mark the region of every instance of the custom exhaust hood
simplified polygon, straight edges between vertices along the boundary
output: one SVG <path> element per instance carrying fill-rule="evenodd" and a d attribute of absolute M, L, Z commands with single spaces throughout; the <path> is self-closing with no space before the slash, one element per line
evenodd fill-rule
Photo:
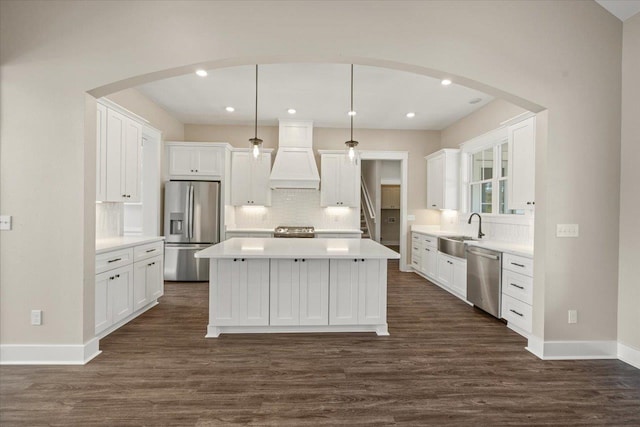
<path fill-rule="evenodd" d="M 313 121 L 279 121 L 279 139 L 278 148 L 270 178 L 270 188 L 275 189 L 313 189 L 318 190 L 320 179 L 312 147 Z"/>

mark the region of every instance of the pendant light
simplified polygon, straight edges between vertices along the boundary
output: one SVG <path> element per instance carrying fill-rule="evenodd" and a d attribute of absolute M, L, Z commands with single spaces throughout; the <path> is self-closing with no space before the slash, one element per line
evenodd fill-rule
<path fill-rule="evenodd" d="M 249 139 L 250 144 L 251 142 L 253 158 L 257 160 L 260 158 L 262 150 L 262 144 L 263 140 L 257 137 L 257 123 L 258 101 L 258 66 L 256 63 L 255 70 L 255 109 L 254 132 L 254 138 Z"/>
<path fill-rule="evenodd" d="M 349 112 L 350 120 L 350 129 L 351 131 L 350 136 L 350 140 L 345 142 L 345 144 L 347 147 L 347 153 L 346 151 L 347 159 L 351 162 L 355 162 L 358 154 L 356 148 L 358 145 L 358 141 L 353 140 L 353 119 L 355 115 L 355 112 L 353 108 L 353 64 L 351 64 L 351 107 Z"/>

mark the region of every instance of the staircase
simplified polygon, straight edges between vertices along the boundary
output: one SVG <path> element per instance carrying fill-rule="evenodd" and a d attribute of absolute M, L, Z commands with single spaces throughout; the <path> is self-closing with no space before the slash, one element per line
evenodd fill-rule
<path fill-rule="evenodd" d="M 370 235 L 366 220 L 365 218 L 363 209 L 361 207 L 360 212 L 360 229 L 362 232 L 361 238 L 366 239 L 370 239 Z"/>

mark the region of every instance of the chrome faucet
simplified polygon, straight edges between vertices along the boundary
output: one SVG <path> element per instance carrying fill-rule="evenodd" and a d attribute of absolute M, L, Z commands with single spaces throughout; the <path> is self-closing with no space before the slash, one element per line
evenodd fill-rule
<path fill-rule="evenodd" d="M 468 224 L 471 224 L 471 219 L 472 221 L 473 216 L 477 216 L 479 218 L 479 222 L 478 237 L 480 239 L 485 235 L 482 231 L 481 224 L 482 226 L 482 219 L 479 213 L 472 213 L 469 218 L 468 220 Z"/>

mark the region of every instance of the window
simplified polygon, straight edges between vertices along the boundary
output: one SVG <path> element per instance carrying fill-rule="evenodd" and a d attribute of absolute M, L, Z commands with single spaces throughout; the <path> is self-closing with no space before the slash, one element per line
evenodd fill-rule
<path fill-rule="evenodd" d="M 493 143 L 477 151 L 467 153 L 469 165 L 467 193 L 469 211 L 487 214 L 524 214 L 524 211 L 508 210 L 507 193 L 509 181 L 508 144 L 506 140 L 500 139 Z"/>

